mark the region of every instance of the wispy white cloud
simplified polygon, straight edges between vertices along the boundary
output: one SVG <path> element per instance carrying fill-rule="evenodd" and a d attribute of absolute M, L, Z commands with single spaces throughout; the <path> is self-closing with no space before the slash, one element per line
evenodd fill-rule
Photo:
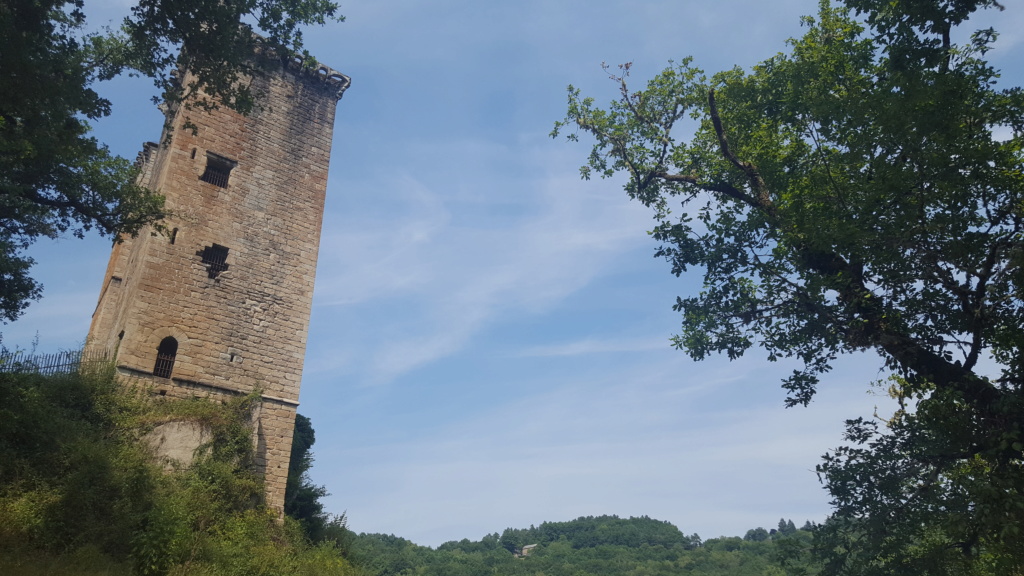
<path fill-rule="evenodd" d="M 376 182 L 373 187 L 394 205 L 383 214 L 361 211 L 357 219 L 346 213 L 328 212 L 321 241 L 316 292 L 318 306 L 352 305 L 370 299 L 394 296 L 416 291 L 433 280 L 436 274 L 433 263 L 422 255 L 450 223 L 450 215 L 440 196 L 411 175 L 402 175 Z M 337 184 L 335 194 L 355 195 L 364 194 L 366 190 Z"/>
<path fill-rule="evenodd" d="M 758 525 L 770 527 L 780 516 L 821 521 L 827 510 L 827 500 L 812 469 L 819 455 L 839 443 L 842 419 L 869 411 L 875 399 L 864 394 L 859 375 L 849 374 L 848 386 L 824 389 L 822 398 L 808 409 L 783 410 L 777 378 L 784 370 L 766 371 L 758 362 L 693 364 L 680 355 L 646 354 L 621 364 L 617 370 L 600 375 L 587 371 L 568 381 L 548 380 L 541 393 L 525 395 L 406 440 L 374 446 L 372 450 L 327 448 L 318 452 L 317 474 L 328 474 L 335 462 L 339 469 L 334 485 L 363 487 L 358 498 L 340 497 L 337 504 L 347 506 L 352 522 L 362 530 L 392 532 L 402 527 L 402 535 L 419 543 L 435 545 L 447 539 L 481 536 L 485 532 L 592 514 L 648 515 L 672 521 L 685 531 L 699 531 L 703 536 L 736 535 Z M 749 398 L 766 394 L 779 400 L 768 407 Z"/>
<path fill-rule="evenodd" d="M 625 340 L 619 339 L 595 339 L 590 338 L 567 343 L 533 347 L 518 351 L 517 356 L 571 356 L 642 351 L 660 349 L 669 346 L 666 338 L 655 339 L 651 338 Z"/>
<path fill-rule="evenodd" d="M 533 152 L 478 143 L 449 143 L 441 139 L 436 146 L 475 151 L 479 162 L 462 165 L 465 155 L 453 153 L 450 158 L 459 159 L 460 166 L 430 166 L 374 185 L 375 193 L 388 208 L 369 207 L 369 218 L 354 219 L 342 213 L 327 213 L 328 230 L 322 242 L 316 301 L 319 310 L 325 307 L 351 307 L 360 303 L 394 305 L 397 313 L 373 319 L 372 333 L 361 332 L 360 339 L 381 337 L 369 355 L 350 359 L 363 363 L 367 382 L 386 382 L 417 367 L 460 350 L 485 326 L 510 316 L 536 314 L 561 301 L 604 272 L 623 253 L 648 244 L 643 231 L 649 218 L 642 208 L 630 205 L 619 192 L 602 195 L 600 187 L 586 186 L 562 163 L 554 170 L 550 152 Z M 528 165 L 523 176 L 503 181 L 492 178 L 490 167 L 511 155 Z M 361 194 L 357 187 L 348 182 L 337 194 Z M 543 139 L 534 147 L 555 148 Z"/>

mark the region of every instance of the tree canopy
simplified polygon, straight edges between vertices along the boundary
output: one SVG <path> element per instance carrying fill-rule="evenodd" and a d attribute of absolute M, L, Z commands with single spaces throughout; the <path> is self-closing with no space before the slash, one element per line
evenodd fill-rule
<path fill-rule="evenodd" d="M 801 575 L 810 576 L 818 573 L 818 565 L 811 556 L 811 533 L 799 530 L 787 535 L 777 534 L 771 536 L 761 527 L 764 537 L 757 540 L 724 537 L 701 540 L 697 535 L 685 536 L 675 525 L 646 517 L 588 516 L 565 522 L 548 522 L 526 529 L 507 529 L 501 534 L 488 534 L 478 541 L 463 540 L 444 543 L 433 550 L 398 537 L 378 534 L 360 534 L 353 542 L 351 560 L 370 574 L 381 576 L 412 574 L 452 576 L 490 574 L 509 576 L 626 576 L 697 575 L 764 576 Z M 523 545 L 535 545 L 526 553 L 521 553 Z"/>
<path fill-rule="evenodd" d="M 629 63 L 610 73 L 620 97 L 603 109 L 570 85 L 568 114 L 551 135 L 587 133 L 596 141 L 582 176 L 628 174 L 627 194 L 653 209 L 658 223 L 652 233 L 674 274 L 701 273 L 703 290 L 676 300 L 684 323 L 673 343 L 697 360 L 718 352 L 735 359 L 757 345 L 770 360 L 795 359 L 800 365 L 783 383 L 789 405 L 806 405 L 839 354 L 875 352 L 892 374 L 890 391 L 902 407 L 890 420 L 850 420 L 847 446 L 828 456 L 819 468 L 836 508 L 829 530 L 833 573 L 886 573 L 961 562 L 1022 562 L 1024 514 L 1024 373 L 1022 369 L 1024 260 L 1024 91 L 997 85 L 998 73 L 984 58 L 996 38 L 995 30 L 978 30 L 962 45 L 951 40 L 976 9 L 1001 6 L 992 0 L 914 1 L 848 0 L 843 7 L 821 1 L 818 16 L 803 19 L 807 32 L 781 53 L 747 71 L 732 69 L 708 76 L 687 58 L 670 66 L 639 91 L 628 85 Z M 689 118 L 697 122 L 692 135 L 683 136 Z"/>
<path fill-rule="evenodd" d="M 80 237 L 93 228 L 108 236 L 135 235 L 142 226 L 163 217 L 162 196 L 136 185 L 132 163 L 114 155 L 90 133 L 90 123 L 111 114 L 110 102 L 96 93 L 95 84 L 125 72 L 152 77 L 168 101 L 179 101 L 201 91 L 208 105 L 226 105 L 244 113 L 252 110 L 258 97 L 243 79 L 259 72 L 260 62 L 252 59 L 256 44 L 285 58 L 302 51 L 301 26 L 334 19 L 337 5 L 329 0 L 244 0 L 225 2 L 206 0 L 139 0 L 118 31 L 87 32 L 85 0 L 21 0 L 0 4 L 0 186 L 0 322 L 14 321 L 31 301 L 40 297 L 42 287 L 30 276 L 31 259 L 23 252 L 40 237 L 56 237 L 69 232 Z M 177 83 L 171 72 L 180 66 L 193 72 L 188 86 Z"/>
<path fill-rule="evenodd" d="M 353 535 L 347 528 L 347 519 L 345 514 L 336 515 L 325 512 L 321 499 L 329 495 L 326 487 L 314 484 L 308 473 L 312 467 L 314 459 L 311 449 L 316 440 L 315 431 L 309 418 L 300 414 L 296 414 L 289 464 L 284 504 L 284 514 L 298 522 L 302 528 L 306 537 L 314 543 L 331 542 L 342 551 L 346 549 Z"/>

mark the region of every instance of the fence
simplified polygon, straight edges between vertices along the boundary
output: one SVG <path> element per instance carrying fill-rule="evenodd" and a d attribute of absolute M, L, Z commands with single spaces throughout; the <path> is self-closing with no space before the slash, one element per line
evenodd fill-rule
<path fill-rule="evenodd" d="M 0 350 L 0 373 L 36 373 L 45 375 L 62 374 L 70 373 L 79 371 L 83 365 L 106 362 L 110 360 L 110 355 L 104 350 L 88 350 L 69 351 L 46 354 L 36 354 L 23 351 L 16 351 Z"/>

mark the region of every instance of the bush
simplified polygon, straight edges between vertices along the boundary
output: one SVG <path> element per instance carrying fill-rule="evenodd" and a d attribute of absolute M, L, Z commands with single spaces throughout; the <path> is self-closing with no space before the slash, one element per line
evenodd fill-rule
<path fill-rule="evenodd" d="M 90 373 L 46 377 L 30 374 L 0 374 L 0 573 L 22 574 L 149 575 L 267 575 L 358 574 L 331 544 L 311 546 L 295 522 L 282 522 L 262 504 L 262 480 L 252 472 L 252 442 L 249 419 L 256 396 L 240 398 L 223 405 L 202 399 L 179 401 L 156 399 L 119 385 L 111 367 Z M 190 468 L 165 473 L 153 462 L 139 438 L 156 424 L 173 419 L 189 419 L 201 422 L 211 430 L 213 439 Z"/>

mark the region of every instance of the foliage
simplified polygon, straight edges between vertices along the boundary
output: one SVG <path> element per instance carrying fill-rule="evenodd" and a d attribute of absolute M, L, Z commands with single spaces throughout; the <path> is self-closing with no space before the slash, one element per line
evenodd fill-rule
<path fill-rule="evenodd" d="M 637 92 L 627 86 L 629 64 L 613 75 L 620 97 L 603 110 L 570 86 L 568 114 L 552 134 L 575 128 L 597 140 L 582 176 L 628 174 L 627 194 L 654 209 L 658 223 L 652 233 L 676 276 L 694 270 L 705 279 L 701 293 L 677 299 L 684 326 L 673 342 L 697 360 L 718 352 L 734 359 L 758 345 L 771 361 L 794 357 L 802 366 L 784 381 L 788 405 L 807 404 L 838 354 L 873 351 L 896 376 L 891 392 L 903 408 L 887 422 L 849 421 L 846 446 L 829 456 L 819 468 L 835 504 L 835 518 L 820 531 L 830 573 L 922 573 L 946 562 L 952 572 L 995 565 L 1001 571 L 1024 565 L 1024 469 L 1024 354 L 1024 298 L 1024 90 L 996 86 L 998 74 L 984 59 L 997 34 L 980 30 L 961 46 L 950 41 L 974 10 L 999 4 L 991 0 L 925 1 L 850 0 L 841 8 L 822 0 L 818 18 L 805 18 L 806 35 L 748 72 L 733 68 L 708 78 L 687 59 L 668 68 Z M 697 122 L 690 139 L 679 137 L 689 118 Z"/>
<path fill-rule="evenodd" d="M 790 520 L 780 519 L 778 524 L 777 533 L 784 535 L 789 535 L 795 533 L 796 529 L 795 525 L 791 519 Z"/>
<path fill-rule="evenodd" d="M 300 526 L 289 520 L 282 524 L 274 513 L 259 504 L 264 490 L 260 478 L 252 472 L 251 397 L 242 397 L 223 405 L 200 399 L 154 401 L 139 391 L 126 390 L 118 384 L 112 366 L 93 374 L 46 377 L 29 374 L 0 374 L 0 573 L 72 574 L 279 575 L 359 574 L 331 544 L 309 545 Z M 190 419 L 204 423 L 215 438 L 190 468 L 165 473 L 153 463 L 140 437 L 154 425 L 172 419 Z"/>
<path fill-rule="evenodd" d="M 817 567 L 810 557 L 811 535 L 803 530 L 784 536 L 753 542 L 724 537 L 701 542 L 698 536 L 684 536 L 674 525 L 645 517 L 624 519 L 613 516 L 583 517 L 567 522 L 548 522 L 526 529 L 506 529 L 500 538 L 497 533 L 486 535 L 479 541 L 448 542 L 433 550 L 394 536 L 361 533 L 354 543 L 353 560 L 375 576 L 403 575 L 448 576 L 499 574 L 504 576 L 553 575 L 619 576 L 702 575 L 770 576 L 788 574 L 817 574 Z M 520 539 L 536 546 L 526 556 L 517 556 L 507 548 L 508 542 Z M 665 540 L 655 545 L 644 539 Z"/>
<path fill-rule="evenodd" d="M 501 534 L 500 541 L 501 545 L 511 551 L 519 550 L 525 545 L 552 542 L 563 538 L 575 548 L 586 548 L 609 544 L 636 547 L 643 545 L 654 546 L 668 546 L 689 544 L 689 539 L 670 523 L 652 519 L 646 516 L 626 519 L 622 519 L 615 516 L 600 516 L 596 517 L 582 517 L 570 522 L 544 522 L 539 527 L 522 530 L 507 529 Z"/>
<path fill-rule="evenodd" d="M 290 59 L 295 55 L 310 65 L 316 61 L 302 48 L 301 25 L 322 25 L 331 20 L 342 21 L 343 17 L 335 15 L 339 5 L 331 0 L 239 0 L 231 2 L 210 2 L 206 0 L 139 0 L 123 24 L 124 35 L 114 38 L 125 48 L 121 55 L 126 65 L 154 79 L 170 102 L 180 102 L 198 94 L 209 96 L 208 106 L 226 105 L 242 113 L 251 112 L 259 96 L 253 91 L 248 79 L 261 73 L 271 61 L 251 58 L 255 52 L 274 54 Z M 181 75 L 169 75 L 175 69 L 189 71 L 189 80 L 183 85 Z M 253 35 L 253 27 L 261 33 Z"/>
<path fill-rule="evenodd" d="M 224 3 L 201 0 L 139 0 L 120 31 L 87 33 L 84 0 L 27 0 L 0 4 L 0 36 L 4 42 L 0 84 L 0 322 L 15 321 L 31 300 L 40 298 L 42 288 L 28 273 L 33 262 L 23 251 L 40 237 L 54 238 L 69 232 L 78 237 L 93 229 L 107 236 L 135 235 L 142 227 L 163 217 L 163 197 L 136 184 L 135 170 L 128 160 L 112 155 L 107 147 L 90 135 L 90 123 L 111 114 L 111 105 L 93 89 L 98 81 L 109 80 L 124 71 L 152 77 L 171 104 L 201 93 L 204 106 L 227 105 L 243 113 L 252 110 L 258 97 L 245 79 L 260 73 L 259 61 L 252 58 L 256 46 L 287 58 L 302 50 L 300 25 L 321 24 L 334 17 L 338 6 L 329 0 L 242 0 Z M 179 66 L 192 70 L 186 85 L 175 81 L 171 72 Z M 257 38 L 244 22 L 252 22 L 265 37 Z"/>
<path fill-rule="evenodd" d="M 307 473 L 315 460 L 310 450 L 315 442 L 315 432 L 309 418 L 296 413 L 285 496 L 284 510 L 286 515 L 298 522 L 309 540 L 316 543 L 330 543 L 343 553 L 347 553 L 354 534 L 348 529 L 345 514 L 332 515 L 324 511 L 324 504 L 319 500 L 328 495 L 327 488 L 313 484 Z"/>
<path fill-rule="evenodd" d="M 769 534 L 767 530 L 762 527 L 758 527 L 747 531 L 743 538 L 744 540 L 749 541 L 759 542 L 763 541 L 768 540 Z"/>
<path fill-rule="evenodd" d="M 131 527 L 141 521 L 149 506 L 147 495 L 153 488 L 148 465 L 143 454 L 127 442 L 105 443 L 104 412 L 117 409 L 107 400 L 111 392 L 107 375 L 83 379 L 76 376 L 43 377 L 36 375 L 15 375 L 0 373 L 0 517 L 0 538 L 18 535 L 46 549 L 62 553 L 90 543 L 116 554 L 127 554 L 126 544 L 132 537 Z"/>
<path fill-rule="evenodd" d="M 3 72 L 0 76 L 0 280 L 0 320 L 15 320 L 31 299 L 38 298 L 41 288 L 27 273 L 33 261 L 20 253 L 40 236 L 55 237 L 69 231 L 79 237 L 94 227 L 105 235 L 135 234 L 143 224 L 159 217 L 163 206 L 160 197 L 134 184 L 134 174 L 129 161 L 111 155 L 107 148 L 88 135 L 90 122 L 110 113 L 110 104 L 89 87 L 100 77 L 109 77 L 109 70 L 102 66 L 102 42 L 96 37 L 76 37 L 85 22 L 81 7 L 54 0 L 4 3 L 0 11 L 0 35 L 4 40 Z"/>
<path fill-rule="evenodd" d="M 322 529 L 327 519 L 320 498 L 326 496 L 327 492 L 324 487 L 313 485 L 307 474 L 313 463 L 313 456 L 310 450 L 315 442 L 315 432 L 308 417 L 297 413 L 293 433 L 285 497 L 284 509 L 286 514 L 300 522 L 311 537 L 316 539 L 315 535 Z"/>

